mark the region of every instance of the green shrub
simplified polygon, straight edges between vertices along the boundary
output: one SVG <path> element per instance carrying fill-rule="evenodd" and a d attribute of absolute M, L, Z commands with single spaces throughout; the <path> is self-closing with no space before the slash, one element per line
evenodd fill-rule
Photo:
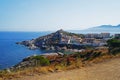
<path fill-rule="evenodd" d="M 109 49 L 109 53 L 115 55 L 119 53 L 120 53 L 120 40 L 115 39 L 111 39 L 107 41 L 107 42 Z"/>
<path fill-rule="evenodd" d="M 36 63 L 36 65 L 46 66 L 51 64 L 50 63 L 48 59 L 44 57 L 39 55 L 40 56 L 35 56 L 31 59 L 35 59 Z"/>
<path fill-rule="evenodd" d="M 116 47 L 120 47 L 120 40 L 115 39 L 111 39 L 107 41 L 108 46 L 111 47 L 115 48 Z"/>

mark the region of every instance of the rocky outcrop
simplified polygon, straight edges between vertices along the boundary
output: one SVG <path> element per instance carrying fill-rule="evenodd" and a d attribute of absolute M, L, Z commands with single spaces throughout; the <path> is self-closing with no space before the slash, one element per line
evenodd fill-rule
<path fill-rule="evenodd" d="M 30 49 L 36 49 L 38 47 L 36 46 L 35 46 L 34 42 L 35 44 L 34 39 L 31 40 L 27 41 L 18 42 L 15 44 L 20 44 L 26 46 Z"/>
<path fill-rule="evenodd" d="M 59 30 L 54 33 L 49 34 L 45 36 L 39 37 L 38 38 L 27 41 L 17 42 L 17 44 L 25 45 L 26 46 L 30 49 L 36 49 L 37 48 L 49 50 L 56 50 L 62 48 L 60 47 L 64 47 L 68 44 L 70 45 L 74 45 L 78 44 L 76 45 L 80 44 L 81 38 L 82 37 L 84 36 L 80 34 L 77 34 L 64 31 L 62 29 L 60 30 Z"/>

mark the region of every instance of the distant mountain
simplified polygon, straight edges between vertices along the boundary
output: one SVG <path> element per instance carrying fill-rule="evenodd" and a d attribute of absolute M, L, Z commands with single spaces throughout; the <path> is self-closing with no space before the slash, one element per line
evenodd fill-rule
<path fill-rule="evenodd" d="M 120 28 L 120 24 L 116 26 L 108 25 L 103 25 L 97 27 L 101 28 Z"/>
<path fill-rule="evenodd" d="M 71 32 L 80 33 L 99 33 L 103 32 L 116 33 L 120 33 L 120 24 L 116 26 L 108 25 L 103 25 L 95 27 L 90 28 L 83 30 L 71 30 Z"/>

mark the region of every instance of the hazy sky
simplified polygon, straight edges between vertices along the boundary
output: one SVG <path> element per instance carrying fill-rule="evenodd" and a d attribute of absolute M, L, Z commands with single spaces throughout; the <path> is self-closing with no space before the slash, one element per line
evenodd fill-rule
<path fill-rule="evenodd" d="M 62 29 L 60 28 L 67 30 L 77 30 L 84 29 L 90 27 L 98 26 L 104 24 L 109 24 L 116 25 L 120 23 L 120 0 L 0 0 L 0 31 L 42 31 L 55 30 Z"/>

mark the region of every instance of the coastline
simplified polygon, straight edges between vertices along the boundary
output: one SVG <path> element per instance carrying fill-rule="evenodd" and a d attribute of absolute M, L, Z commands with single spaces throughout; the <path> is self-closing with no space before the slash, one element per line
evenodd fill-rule
<path fill-rule="evenodd" d="M 92 64 L 93 63 L 98 63 L 103 61 L 107 59 L 113 58 L 119 56 L 119 47 L 120 45 L 115 45 L 120 43 L 119 39 L 111 39 L 109 33 L 93 34 L 90 34 L 90 38 L 86 38 L 88 35 L 85 37 L 80 37 L 82 36 L 81 34 L 77 34 L 66 32 L 62 30 L 58 30 L 58 31 L 45 36 L 39 37 L 38 38 L 26 41 L 19 42 L 16 44 L 20 44 L 25 46 L 31 49 L 40 48 L 38 49 L 49 50 L 53 50 L 56 52 L 42 54 L 40 55 L 34 55 L 24 58 L 22 61 L 10 68 L 0 71 L 0 76 L 4 79 L 8 78 L 9 79 L 13 79 L 11 78 L 27 75 L 38 74 L 42 74 L 51 72 L 52 73 L 56 72 L 63 71 L 71 70 L 84 67 Z M 70 54 L 66 54 L 59 52 L 61 50 L 65 51 L 69 51 L 72 53 Z M 99 35 L 102 35 L 104 34 L 104 37 L 100 37 Z M 94 35 L 93 38 L 91 38 L 91 35 Z M 102 43 L 101 44 L 97 44 L 100 43 Z M 105 42 L 103 43 L 100 42 Z M 95 44 L 97 45 L 92 45 Z M 97 38 L 96 36 L 97 34 Z M 99 39 L 98 37 L 99 36 Z"/>

